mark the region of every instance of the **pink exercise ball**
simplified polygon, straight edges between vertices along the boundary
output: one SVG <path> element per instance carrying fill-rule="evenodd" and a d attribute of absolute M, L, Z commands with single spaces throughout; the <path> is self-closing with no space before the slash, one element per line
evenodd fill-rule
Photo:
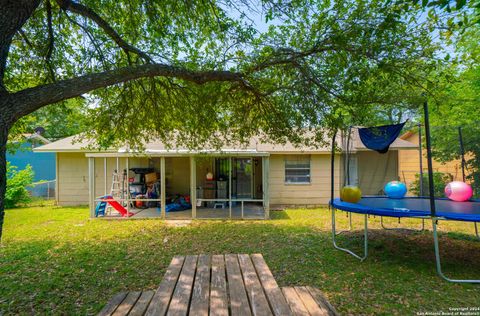
<path fill-rule="evenodd" d="M 472 196 L 473 195 L 473 191 L 470 185 L 461 181 L 455 181 L 448 183 L 446 187 L 445 188 L 445 193 L 446 197 L 453 201 L 462 202 L 469 200 Z"/>

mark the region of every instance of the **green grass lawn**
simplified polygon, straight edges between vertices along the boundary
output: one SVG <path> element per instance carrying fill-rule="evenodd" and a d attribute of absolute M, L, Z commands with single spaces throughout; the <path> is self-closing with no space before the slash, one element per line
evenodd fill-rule
<path fill-rule="evenodd" d="M 434 267 L 434 255 L 431 231 L 420 233 L 397 232 L 380 230 L 379 219 L 370 218 L 370 257 L 363 263 L 345 253 L 335 250 L 332 246 L 330 231 L 330 213 L 325 209 L 272 212 L 272 221 L 195 221 L 185 227 L 174 227 L 160 220 L 89 220 L 87 208 L 65 208 L 46 206 L 7 210 L 4 237 L 0 251 L 0 314 L 94 314 L 117 292 L 125 290 L 154 289 L 159 283 L 172 257 L 178 254 L 262 253 L 280 285 L 311 285 L 322 289 L 341 314 L 358 314 L 412 315 L 420 311 L 448 311 L 448 307 L 471 307 L 480 305 L 480 285 L 449 284 L 437 277 Z M 441 222 L 441 247 L 445 272 L 451 276 L 480 278 L 480 242 L 475 241 L 473 224 Z M 338 236 L 339 243 L 361 250 L 362 232 L 356 231 Z M 347 218 L 344 213 L 338 213 L 339 227 L 347 227 Z M 402 224 L 419 227 L 419 220 L 403 220 Z M 363 223 L 361 215 L 354 217 L 355 227 L 359 229 Z M 396 225 L 397 220 L 387 220 L 388 225 Z"/>

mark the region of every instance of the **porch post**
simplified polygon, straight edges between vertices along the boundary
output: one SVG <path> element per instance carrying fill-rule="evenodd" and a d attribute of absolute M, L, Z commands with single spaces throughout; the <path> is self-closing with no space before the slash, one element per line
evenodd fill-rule
<path fill-rule="evenodd" d="M 270 206 L 269 199 L 269 156 L 261 158 L 263 163 L 262 166 L 262 176 L 263 196 L 263 204 L 265 212 L 265 219 L 269 219 L 270 218 L 269 213 L 269 204 Z"/>
<path fill-rule="evenodd" d="M 196 193 L 196 163 L 195 158 L 194 156 L 190 156 L 190 193 L 192 208 L 192 218 L 196 219 L 196 206 L 197 202 Z"/>
<path fill-rule="evenodd" d="M 104 195 L 107 195 L 107 159 L 108 158 L 104 157 Z"/>
<path fill-rule="evenodd" d="M 161 216 L 164 220 L 166 217 L 166 193 L 165 189 L 166 185 L 165 176 L 165 157 L 161 157 L 160 162 L 160 168 L 161 188 Z"/>
<path fill-rule="evenodd" d="M 55 181 L 55 204 L 58 205 L 59 205 L 59 156 L 58 158 L 59 153 L 55 153 L 55 174 L 56 172 Z"/>
<path fill-rule="evenodd" d="M 88 160 L 88 170 L 89 176 L 88 178 L 89 196 L 90 217 L 92 218 L 95 217 L 95 170 L 95 161 L 93 157 L 89 157 Z"/>
<path fill-rule="evenodd" d="M 232 216 L 232 157 L 229 157 L 229 183 L 228 187 L 229 195 L 229 217 L 231 220 Z"/>
<path fill-rule="evenodd" d="M 126 160 L 126 193 L 127 209 L 127 214 L 131 213 L 130 212 L 130 199 L 129 180 L 128 175 L 129 177 L 129 158 L 127 155 Z M 125 217 L 128 218 L 128 215 Z"/>

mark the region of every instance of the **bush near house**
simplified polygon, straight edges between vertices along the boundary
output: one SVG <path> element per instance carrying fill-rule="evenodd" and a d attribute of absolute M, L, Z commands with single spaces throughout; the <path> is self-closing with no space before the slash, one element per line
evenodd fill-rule
<path fill-rule="evenodd" d="M 444 196 L 444 190 L 446 185 L 453 180 L 452 174 L 439 172 L 434 172 L 433 174 L 434 188 L 435 196 L 440 197 Z M 418 172 L 415 176 L 415 180 L 410 186 L 410 191 L 417 196 L 420 196 L 420 175 Z M 429 183 L 428 174 L 424 172 L 423 176 L 423 180 L 422 184 L 423 190 L 423 196 L 429 195 Z"/>
<path fill-rule="evenodd" d="M 17 207 L 18 205 L 27 203 L 31 201 L 31 197 L 26 188 L 32 184 L 34 177 L 34 173 L 32 167 L 28 164 L 25 169 L 21 170 L 7 162 L 7 185 L 5 197 L 5 207 L 10 208 Z"/>

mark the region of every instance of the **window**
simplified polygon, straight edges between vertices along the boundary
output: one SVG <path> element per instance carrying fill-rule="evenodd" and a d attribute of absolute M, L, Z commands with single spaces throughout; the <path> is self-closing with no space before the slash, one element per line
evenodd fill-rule
<path fill-rule="evenodd" d="M 310 168 L 310 156 L 304 155 L 300 155 L 298 156 L 290 156 L 285 159 L 285 183 L 300 184 L 311 183 Z"/>

